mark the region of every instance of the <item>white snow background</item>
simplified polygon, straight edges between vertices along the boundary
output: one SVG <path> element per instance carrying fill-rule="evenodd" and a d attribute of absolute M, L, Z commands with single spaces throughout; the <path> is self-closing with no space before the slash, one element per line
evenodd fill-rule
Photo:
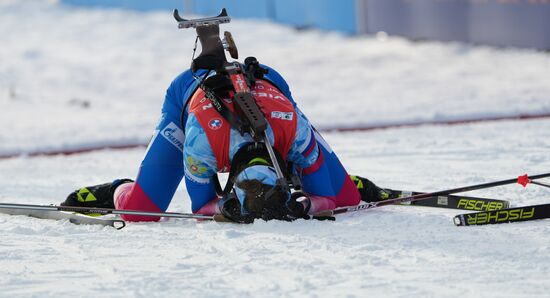
<path fill-rule="evenodd" d="M 0 214 L 0 297 L 222 297 L 279 297 L 283 296 L 340 297 L 550 297 L 550 227 L 547 220 L 479 227 L 454 227 L 452 217 L 461 211 L 403 206 L 393 206 L 338 216 L 337 221 L 257 222 L 248 226 L 172 219 L 158 223 L 131 223 L 122 230 Z M 116 144 L 145 143 L 154 130 L 165 91 L 172 79 L 189 66 L 195 33 L 178 29 L 169 12 L 140 13 L 132 11 L 72 8 L 61 6 L 52 1 L 5 1 L 0 2 L 0 154 L 67 149 Z M 297 31 L 288 27 L 252 20 L 236 20 L 221 28 L 233 33 L 242 58 L 253 55 L 285 76 L 300 107 L 317 127 L 343 127 L 528 114 L 550 113 L 550 54 L 526 49 L 500 49 L 455 43 L 411 42 L 400 38 L 350 37 L 319 31 Z M 432 191 L 510 178 L 526 173 L 537 174 L 550 171 L 550 119 L 522 121 L 502 121 L 451 126 L 431 126 L 348 133 L 328 133 L 324 135 L 350 172 L 367 176 L 381 186 L 411 190 Z M 43 204 L 59 203 L 74 188 L 136 175 L 144 148 L 125 150 L 105 150 L 81 155 L 6 159 L 0 161 L 0 202 Z M 541 187 L 512 185 L 477 191 L 469 194 L 510 200 L 516 206 L 550 202 L 550 191 Z M 170 206 L 171 211 L 190 212 L 190 205 L 183 184 Z"/>

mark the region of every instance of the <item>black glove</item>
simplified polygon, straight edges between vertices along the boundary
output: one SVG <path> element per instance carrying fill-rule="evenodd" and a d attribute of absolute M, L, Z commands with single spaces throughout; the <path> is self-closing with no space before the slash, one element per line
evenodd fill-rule
<path fill-rule="evenodd" d="M 271 202 L 271 204 L 267 204 L 262 211 L 261 218 L 266 221 L 270 220 L 274 220 L 293 221 L 300 218 L 307 219 L 311 218 L 307 214 L 310 207 L 310 203 L 305 194 L 301 192 L 296 192 L 291 194 L 290 198 L 284 201 L 276 202 Z M 296 201 L 299 199 L 303 199 L 305 198 L 304 202 L 306 202 L 305 206 L 301 201 Z"/>
<path fill-rule="evenodd" d="M 240 203 L 236 197 L 232 194 L 227 198 L 220 200 L 220 210 L 222 215 L 226 218 L 234 222 L 239 223 L 249 224 L 254 222 L 254 217 L 249 214 L 241 214 L 241 207 Z"/>
<path fill-rule="evenodd" d="M 296 192 L 291 195 L 291 199 L 287 202 L 287 206 L 289 210 L 288 218 L 293 220 L 301 218 L 306 220 L 313 219 L 322 221 L 327 220 L 331 221 L 335 221 L 335 217 L 331 215 L 321 215 L 319 214 L 310 216 L 308 213 L 311 207 L 311 202 L 309 198 L 302 192 Z M 305 198 L 305 200 L 301 200 L 301 198 Z"/>
<path fill-rule="evenodd" d="M 304 219 L 310 219 L 308 213 L 311 206 L 311 202 L 303 192 L 299 191 L 291 194 L 290 199 L 286 202 L 286 206 L 288 210 L 287 216 L 288 220 L 293 220 L 301 218 Z"/>
<path fill-rule="evenodd" d="M 118 179 L 112 182 L 98 185 L 85 187 L 79 189 L 69 194 L 66 200 L 59 205 L 64 206 L 91 207 L 104 208 L 114 208 L 113 196 L 116 188 L 117 187 L 124 183 L 133 182 L 133 180 L 129 179 Z"/>

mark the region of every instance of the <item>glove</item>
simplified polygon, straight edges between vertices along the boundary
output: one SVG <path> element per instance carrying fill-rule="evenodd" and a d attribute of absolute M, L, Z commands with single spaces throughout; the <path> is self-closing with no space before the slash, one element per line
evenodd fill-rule
<path fill-rule="evenodd" d="M 240 223 L 249 224 L 254 222 L 254 217 L 249 214 L 243 214 L 241 211 L 241 207 L 240 203 L 233 193 L 226 198 L 220 200 L 220 211 L 223 216 L 233 222 Z"/>
<path fill-rule="evenodd" d="M 134 182 L 130 179 L 117 179 L 112 182 L 93 186 L 84 187 L 77 190 L 69 194 L 65 201 L 60 204 L 62 206 L 90 207 L 105 208 L 115 208 L 113 198 L 114 192 L 117 187 L 124 183 Z"/>
<path fill-rule="evenodd" d="M 301 218 L 304 219 L 310 219 L 308 213 L 311 206 L 311 202 L 304 192 L 299 191 L 291 194 L 290 199 L 286 202 L 286 206 L 288 210 L 287 216 L 288 220 L 293 220 Z"/>
<path fill-rule="evenodd" d="M 306 220 L 313 219 L 322 221 L 326 220 L 331 221 L 335 221 L 335 217 L 331 215 L 325 215 L 319 214 L 311 216 L 308 214 L 311 207 L 311 200 L 307 196 L 307 195 L 302 192 L 296 192 L 291 195 L 291 197 L 287 203 L 287 206 L 289 210 L 288 218 L 293 220 L 301 218 Z M 305 198 L 304 201 L 300 199 Z"/>
<path fill-rule="evenodd" d="M 311 218 L 307 214 L 311 205 L 310 201 L 304 193 L 300 192 L 296 192 L 291 194 L 289 198 L 285 201 L 277 202 L 270 204 L 264 208 L 262 213 L 261 218 L 266 221 L 276 219 L 274 220 L 293 221 L 300 218 L 307 219 Z M 298 201 L 298 199 L 305 199 L 305 200 Z"/>

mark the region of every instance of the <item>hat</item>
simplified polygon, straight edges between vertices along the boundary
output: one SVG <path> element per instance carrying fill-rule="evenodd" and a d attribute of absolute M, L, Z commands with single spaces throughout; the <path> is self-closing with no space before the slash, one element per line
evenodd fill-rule
<path fill-rule="evenodd" d="M 251 166 L 244 168 L 241 172 L 237 174 L 234 187 L 235 193 L 241 205 L 241 213 L 245 214 L 252 213 L 256 216 L 261 217 L 266 208 L 279 208 L 283 206 L 290 196 L 290 191 L 282 190 L 277 184 L 277 175 L 275 169 L 266 161 L 261 158 L 255 158 L 264 160 L 266 164 L 258 164 L 258 161 L 253 159 L 249 163 Z"/>

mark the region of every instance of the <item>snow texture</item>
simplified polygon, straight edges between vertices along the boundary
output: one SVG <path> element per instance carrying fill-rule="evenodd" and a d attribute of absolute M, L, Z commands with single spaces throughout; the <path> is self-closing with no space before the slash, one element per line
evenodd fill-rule
<path fill-rule="evenodd" d="M 550 227 L 547 220 L 479 227 L 454 227 L 452 217 L 460 211 L 406 206 L 392 206 L 338 216 L 337 221 L 258 222 L 248 226 L 186 220 L 169 220 L 158 223 L 131 223 L 122 230 L 0 214 L 0 297 L 223 297 L 367 297 L 547 297 L 550 284 Z M 0 6 L 0 153 L 145 142 L 153 131 L 165 90 L 173 78 L 190 64 L 194 32 L 178 30 L 169 13 L 139 13 L 134 11 L 67 8 L 49 1 L 1 1 Z M 242 57 L 252 55 L 279 70 L 289 81 L 295 98 L 313 123 L 321 127 L 348 126 L 422 120 L 455 119 L 550 112 L 550 55 L 542 52 L 429 42 L 413 43 L 399 38 L 347 37 L 329 32 L 303 31 L 263 22 L 237 20 L 221 29 L 232 30 Z M 381 186 L 420 191 L 431 191 L 510 178 L 526 173 L 539 174 L 550 170 L 550 119 L 446 126 L 432 126 L 324 135 L 350 172 L 367 176 Z M 99 151 L 82 155 L 8 159 L 0 161 L 0 202 L 42 204 L 57 203 L 78 187 L 136 175 L 144 149 Z M 512 185 L 469 193 L 475 195 L 510 200 L 513 206 L 548 203 L 550 192 L 542 187 Z M 189 213 L 190 204 L 182 184 L 169 210 Z"/>

